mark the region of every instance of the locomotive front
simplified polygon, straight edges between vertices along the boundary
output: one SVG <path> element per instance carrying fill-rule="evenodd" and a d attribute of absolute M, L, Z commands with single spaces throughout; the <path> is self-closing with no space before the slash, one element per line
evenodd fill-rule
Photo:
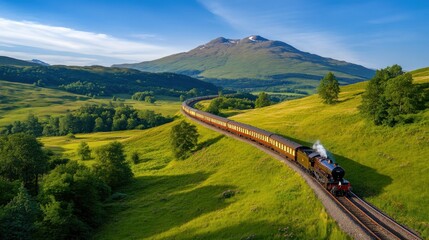
<path fill-rule="evenodd" d="M 344 179 L 345 174 L 345 170 L 341 167 L 332 161 L 331 159 L 319 156 L 314 158 L 314 173 L 316 177 L 319 181 L 323 183 L 328 190 L 335 195 L 344 195 L 348 193 L 351 189 L 350 182 Z"/>

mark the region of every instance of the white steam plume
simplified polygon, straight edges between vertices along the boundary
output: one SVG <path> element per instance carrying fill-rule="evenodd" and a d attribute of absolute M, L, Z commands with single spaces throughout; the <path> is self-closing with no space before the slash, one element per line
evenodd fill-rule
<path fill-rule="evenodd" d="M 319 140 L 318 140 L 313 144 L 312 148 L 318 152 L 321 156 L 327 158 L 327 152 L 323 145 L 321 144 Z"/>

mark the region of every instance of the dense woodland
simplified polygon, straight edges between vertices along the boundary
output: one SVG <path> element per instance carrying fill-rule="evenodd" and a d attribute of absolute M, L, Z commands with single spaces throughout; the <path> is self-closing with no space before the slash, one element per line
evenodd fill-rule
<path fill-rule="evenodd" d="M 14 66 L 0 66 L 0 79 L 15 82 L 33 84 L 40 86 L 62 89 L 66 91 L 91 96 L 109 96 L 122 93 L 129 94 L 133 94 L 136 92 L 151 91 L 157 95 L 162 95 L 179 97 L 181 94 L 187 95 L 190 90 L 194 88 L 202 95 L 212 94 L 217 92 L 217 87 L 212 84 L 205 82 L 183 75 L 171 73 L 155 73 L 141 72 L 137 70 L 101 67 L 102 66 L 81 67 L 59 66 L 28 66 L 24 67 Z"/>
<path fill-rule="evenodd" d="M 21 133 L 0 137 L 0 189 L 2 193 L 0 197 L 0 239 L 89 239 L 94 229 L 102 224 L 105 214 L 105 210 L 102 203 L 108 201 L 112 201 L 123 196 L 119 193 L 112 194 L 118 186 L 123 185 L 131 181 L 133 175 L 125 157 L 122 144 L 118 142 L 111 143 L 96 150 L 96 162 L 91 168 L 74 161 L 58 158 L 42 148 L 42 144 L 32 135 Z"/>
<path fill-rule="evenodd" d="M 137 111 L 129 105 L 121 104 L 115 107 L 113 104 L 107 105 L 88 104 L 81 107 L 76 111 L 57 117 L 50 116 L 45 120 L 41 120 L 37 117 L 33 115 L 29 115 L 25 121 L 16 121 L 6 126 L 0 133 L 7 135 L 18 133 L 25 133 L 33 135 L 37 137 L 42 136 L 56 136 L 79 133 L 86 133 L 108 131 L 114 131 L 134 129 L 145 129 L 160 125 L 174 120 L 170 117 L 165 117 L 150 110 Z"/>

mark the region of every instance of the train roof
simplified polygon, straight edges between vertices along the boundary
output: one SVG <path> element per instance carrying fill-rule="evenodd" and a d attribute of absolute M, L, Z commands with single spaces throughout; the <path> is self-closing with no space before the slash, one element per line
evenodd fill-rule
<path fill-rule="evenodd" d="M 228 122 L 232 121 L 232 120 L 218 116 L 210 113 L 198 110 L 197 110 L 199 114 L 211 117 L 212 118 L 219 120 L 219 121 Z"/>
<path fill-rule="evenodd" d="M 245 128 L 258 133 L 269 137 L 272 135 L 273 135 L 273 133 L 257 128 L 247 124 L 241 123 L 234 121 L 231 120 L 228 124 L 233 124 L 233 125 Z"/>
<path fill-rule="evenodd" d="M 285 138 L 278 135 L 273 134 L 271 137 L 273 139 L 279 142 L 284 144 L 285 145 L 294 149 L 301 147 L 302 145 L 290 140 Z"/>

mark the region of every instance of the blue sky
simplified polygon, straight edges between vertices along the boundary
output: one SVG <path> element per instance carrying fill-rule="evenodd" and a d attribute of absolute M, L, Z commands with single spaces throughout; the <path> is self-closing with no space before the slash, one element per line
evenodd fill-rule
<path fill-rule="evenodd" d="M 397 63 L 410 70 L 429 66 L 429 1 L 421 0 L 397 1 L 371 1 L 273 0 L 123 0 L 119 1 L 83 0 L 34 0 L 30 1 L 20 0 L 0 1 L 0 54 L 23 59 L 37 58 L 52 64 L 83 65 L 103 65 L 108 66 L 115 63 L 136 62 L 155 59 L 172 54 L 189 50 L 220 36 L 234 39 L 238 39 L 253 35 L 260 35 L 269 39 L 284 41 L 303 51 L 360 64 L 373 68 L 381 68 Z"/>

